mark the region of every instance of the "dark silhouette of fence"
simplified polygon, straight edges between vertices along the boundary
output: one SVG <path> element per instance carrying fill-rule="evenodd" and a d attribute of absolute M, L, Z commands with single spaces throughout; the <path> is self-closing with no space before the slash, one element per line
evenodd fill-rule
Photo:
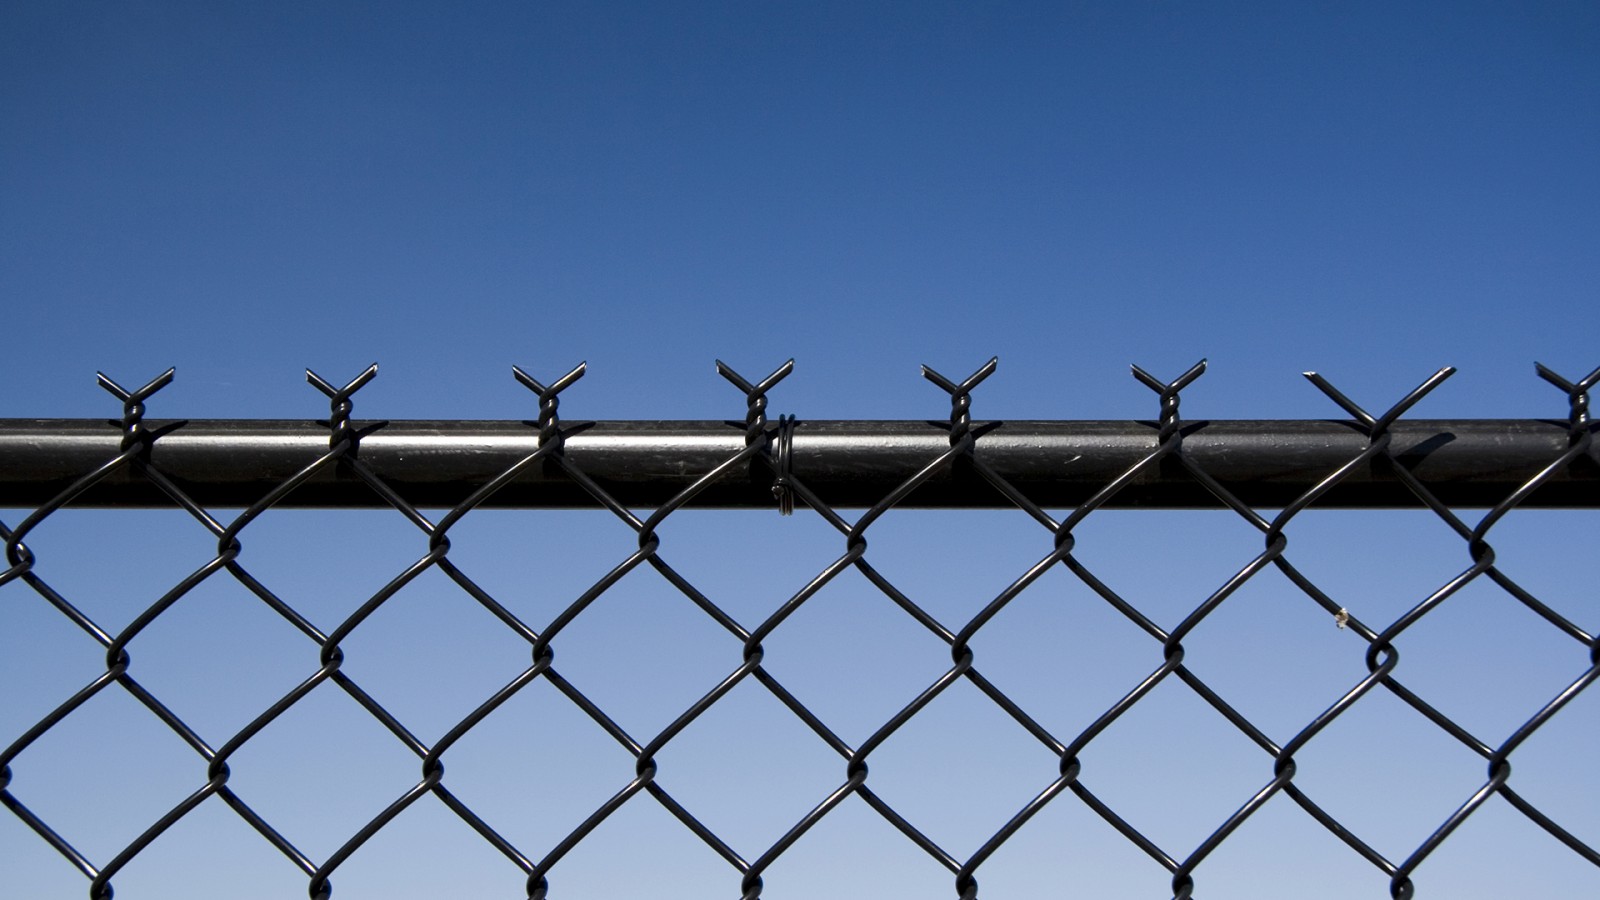
<path fill-rule="evenodd" d="M 164 832 L 214 795 L 305 874 L 312 898 L 329 898 L 336 869 L 412 804 L 431 794 L 526 874 L 526 897 L 560 896 L 560 861 L 624 803 L 646 793 L 734 869 L 742 898 L 759 898 L 768 867 L 853 794 L 952 876 L 955 896 L 975 899 L 984 862 L 1050 803 L 1081 803 L 1171 873 L 1171 896 L 1186 898 L 1204 881 L 1203 862 L 1271 799 L 1280 793 L 1388 879 L 1393 898 L 1411 897 L 1417 867 L 1486 803 L 1505 803 L 1575 855 L 1600 868 L 1600 852 L 1517 791 L 1510 767 L 1514 752 L 1600 677 L 1600 640 L 1498 568 L 1490 532 L 1513 509 L 1600 508 L 1600 464 L 1586 402 L 1600 369 L 1573 383 L 1540 366 L 1538 373 L 1565 393 L 1567 416 L 1556 420 L 1409 421 L 1401 416 L 1452 373 L 1443 369 L 1382 413 L 1368 412 L 1315 373 L 1307 377 L 1350 418 L 1342 421 L 1185 421 L 1179 415 L 1180 392 L 1204 372 L 1203 362 L 1169 382 L 1132 370 L 1159 398 L 1159 419 L 1146 422 L 983 421 L 972 416 L 972 392 L 995 368 L 994 360 L 960 382 L 923 370 L 951 399 L 948 421 L 808 422 L 766 416 L 767 394 L 790 372 L 792 361 L 757 383 L 717 365 L 746 398 L 743 422 L 578 422 L 558 417 L 559 394 L 585 373 L 582 365 L 548 384 L 513 370 L 539 400 L 536 422 L 361 422 L 353 419 L 353 395 L 377 373 L 375 366 L 340 388 L 307 372 L 332 405 L 326 422 L 147 420 L 145 402 L 173 377 L 170 371 L 135 391 L 100 378 L 124 406 L 121 420 L 0 420 L 0 506 L 23 508 L 22 518 L 0 524 L 7 552 L 0 604 L 46 603 L 104 649 L 104 667 L 0 750 L 0 802 L 88 879 L 91 898 L 109 898 L 114 877 Z M 344 691 L 421 761 L 418 781 L 323 859 L 311 858 L 230 785 L 234 755 L 325 681 Z M 452 791 L 443 766 L 453 746 L 511 698 L 538 681 L 557 690 L 635 761 L 624 785 L 550 847 L 518 847 Z M 962 682 L 977 690 L 1053 755 L 1057 765 L 1039 791 L 973 853 L 957 858 L 873 789 L 868 758 L 949 687 Z M 764 688 L 843 761 L 842 778 L 776 841 L 745 856 L 659 783 L 659 752 L 742 682 Z M 1196 847 L 1162 847 L 1093 790 L 1081 754 L 1163 682 L 1181 683 L 1261 750 L 1261 784 Z M 109 859 L 90 859 L 37 811 L 28 783 L 29 748 L 102 691 L 126 691 L 195 752 L 199 786 Z M 431 742 L 424 742 L 344 670 L 343 642 L 401 589 L 430 569 L 447 577 L 528 646 L 528 667 Z M 656 734 L 633 735 L 560 671 L 554 660 L 562 635 L 600 596 L 635 569 L 653 569 L 742 647 L 736 665 Z M 1350 709 L 1385 693 L 1485 761 L 1485 778 L 1427 838 L 1401 855 L 1384 855 L 1296 782 L 1296 756 Z M 232 735 L 202 735 L 141 683 L 127 647 L 148 627 L 208 579 L 233 580 L 304 635 L 314 671 Z M 857 573 L 949 650 L 946 670 L 861 742 L 849 743 L 771 672 L 764 643 L 815 595 L 847 570 Z M 1147 635 L 1159 662 L 1110 706 L 1068 732 L 1053 731 L 980 671 L 971 642 L 1015 597 L 1058 566 Z M 1269 736 L 1187 665 L 1184 640 L 1252 578 L 1267 570 L 1281 572 L 1333 625 L 1363 639 L 1362 674 L 1293 734 Z M 1490 583 L 1569 643 L 1576 676 L 1507 735 L 1482 738 L 1406 686 L 1398 656 L 1405 633 L 1472 583 Z M 121 631 L 106 630 L 51 583 L 47 558 L 29 549 L 30 532 L 64 507 L 180 507 L 215 537 L 216 555 L 144 607 Z M 393 508 L 420 531 L 427 550 L 328 632 L 247 569 L 241 536 L 269 508 Z M 1290 562 L 1288 526 L 1311 508 L 1427 508 L 1464 542 L 1470 564 L 1391 621 L 1366 622 Z M 1174 625 L 1165 628 L 1075 555 L 1075 529 L 1097 511 L 1116 507 L 1226 509 L 1261 535 L 1261 550 Z M 476 509 L 489 507 L 609 509 L 637 538 L 622 560 L 547 621 L 527 622 L 451 559 L 451 529 Z M 947 625 L 875 568 L 867 548 L 872 527 L 888 510 L 913 507 L 1010 509 L 1038 524 L 1039 558 L 967 621 Z M 689 508 L 762 508 L 819 517 L 839 534 L 841 553 L 756 623 L 740 622 L 659 553 L 661 523 Z M 732 883 L 700 888 L 700 896 L 732 895 Z M 1462 508 L 1487 509 L 1474 523 L 1457 514 Z M 28 686 L 7 683 L 0 692 L 15 697 Z"/>

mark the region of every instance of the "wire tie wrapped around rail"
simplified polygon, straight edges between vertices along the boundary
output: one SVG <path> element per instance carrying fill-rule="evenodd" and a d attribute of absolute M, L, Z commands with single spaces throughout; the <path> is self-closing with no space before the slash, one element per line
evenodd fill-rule
<path fill-rule="evenodd" d="M 560 429 L 558 410 L 560 392 L 583 377 L 586 372 L 586 362 L 581 362 L 547 387 L 516 366 L 512 365 L 513 375 L 517 381 L 536 393 L 539 397 L 538 444 L 541 449 L 553 441 L 556 445 L 553 452 L 560 452 L 564 436 Z"/>
<path fill-rule="evenodd" d="M 780 516 L 791 516 L 794 509 L 794 498 L 790 480 L 792 469 L 792 446 L 795 423 L 795 415 L 779 415 L 775 452 L 775 479 L 771 489 L 779 505 Z"/>
<path fill-rule="evenodd" d="M 793 498 L 789 478 L 793 422 L 794 416 L 780 416 L 775 447 L 773 443 L 774 435 L 767 434 L 767 392 L 793 371 L 795 362 L 792 357 L 757 384 L 753 384 L 721 360 L 715 362 L 717 372 L 746 395 L 745 444 L 747 449 L 765 440 L 772 453 L 771 459 L 775 475 L 771 491 L 778 503 L 780 515 L 787 516 L 793 513 Z"/>
<path fill-rule="evenodd" d="M 950 431 L 949 443 L 953 447 L 961 444 L 970 432 L 971 391 L 996 370 L 999 357 L 995 356 L 958 385 L 927 365 L 921 367 L 922 375 L 951 395 Z"/>
<path fill-rule="evenodd" d="M 1133 376 L 1160 396 L 1160 426 L 1158 434 L 1158 443 L 1164 445 L 1176 437 L 1181 439 L 1179 432 L 1180 392 L 1204 373 L 1207 366 L 1207 360 L 1202 359 L 1170 383 L 1162 382 L 1137 365 L 1131 365 Z"/>
<path fill-rule="evenodd" d="M 353 406 L 352 395 L 375 377 L 378 371 L 378 365 L 374 363 L 341 388 L 336 388 L 309 368 L 306 372 L 307 381 L 324 393 L 330 400 L 330 449 L 335 449 L 347 441 L 352 441 L 353 435 L 349 421 Z"/>
<path fill-rule="evenodd" d="M 1542 364 L 1536 363 L 1536 372 L 1543 379 L 1562 390 L 1568 395 L 1569 405 L 1569 441 L 1575 443 L 1581 439 L 1589 424 L 1588 408 L 1589 404 L 1588 392 L 1600 379 L 1600 368 L 1596 368 L 1585 377 L 1576 383 L 1571 382 Z"/>
<path fill-rule="evenodd" d="M 143 422 L 143 417 L 145 410 L 144 401 L 171 382 L 175 375 L 175 368 L 170 368 L 142 387 L 130 392 L 102 372 L 97 372 L 97 381 L 102 387 L 122 401 L 124 413 L 121 423 L 124 433 L 121 445 L 123 451 L 148 441 L 148 432 Z"/>

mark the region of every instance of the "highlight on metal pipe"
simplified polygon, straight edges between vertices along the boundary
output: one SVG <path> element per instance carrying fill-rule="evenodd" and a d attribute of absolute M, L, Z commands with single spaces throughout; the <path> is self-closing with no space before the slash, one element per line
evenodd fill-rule
<path fill-rule="evenodd" d="M 143 422 L 149 437 L 148 461 L 202 505 L 223 508 L 247 506 L 329 449 L 327 423 L 283 420 L 149 420 Z M 1556 420 L 1401 420 L 1389 426 L 1390 452 L 1446 505 L 1492 507 L 1569 449 L 1569 423 Z M 1369 446 L 1365 429 L 1353 420 L 1193 420 L 1182 423 L 1182 453 L 1244 502 L 1256 508 L 1276 508 L 1291 501 Z M 1157 447 L 1159 424 L 1140 421 L 1016 421 L 972 422 L 976 456 L 1043 508 L 1075 507 Z M 449 507 L 539 448 L 538 424 L 518 421 L 394 421 L 352 421 L 360 459 L 411 503 L 423 507 Z M 746 423 L 730 421 L 566 421 L 561 423 L 564 456 L 627 506 L 648 508 L 665 501 L 746 446 Z M 832 506 L 855 509 L 872 505 L 950 445 L 949 425 L 934 421 L 800 421 L 786 426 L 786 473 Z M 39 505 L 120 451 L 124 431 L 112 420 L 0 419 L 0 507 Z M 513 508 L 575 508 L 595 505 L 591 497 L 553 464 L 533 465 L 484 505 Z M 1383 458 L 1346 477 L 1315 503 L 1317 507 L 1395 508 L 1421 505 Z M 1178 508 L 1216 507 L 1217 501 L 1179 466 L 1162 465 L 1126 487 L 1110 507 Z M 937 475 L 898 505 L 907 507 L 998 508 L 1008 501 L 969 466 L 953 466 Z M 1600 463 L 1592 452 L 1559 471 L 1520 505 L 1532 507 L 1600 507 Z M 692 503 L 697 508 L 773 508 L 773 468 L 757 462 L 708 486 Z M 343 467 L 328 467 L 277 505 L 294 507 L 382 506 L 385 502 Z M 74 501 L 74 506 L 167 506 L 171 501 L 131 467 L 115 472 Z M 779 425 L 772 422 L 769 459 L 777 454 Z"/>

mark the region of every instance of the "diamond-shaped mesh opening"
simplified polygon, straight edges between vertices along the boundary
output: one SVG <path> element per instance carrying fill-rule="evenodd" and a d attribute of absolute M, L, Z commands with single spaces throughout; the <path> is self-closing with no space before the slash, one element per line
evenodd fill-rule
<path fill-rule="evenodd" d="M 529 684 L 473 728 L 444 753 L 445 786 L 505 838 L 535 860 L 559 842 L 634 776 L 635 758 L 580 709 L 542 677 Z"/>
<path fill-rule="evenodd" d="M 1394 674 L 1422 698 L 1488 744 L 1497 745 L 1590 666 L 1587 649 L 1540 618 L 1482 576 L 1448 598 L 1395 640 L 1402 659 Z"/>
<path fill-rule="evenodd" d="M 657 780 L 673 797 L 746 859 L 754 859 L 846 778 L 846 761 L 752 677 L 740 683 L 657 754 Z"/>
<path fill-rule="evenodd" d="M 1061 741 L 1068 741 L 1086 728 L 1148 674 L 1160 657 L 1160 643 L 1108 604 L 1058 563 L 1009 603 L 977 632 L 971 642 L 975 664 L 982 674 Z"/>
<path fill-rule="evenodd" d="M 228 786 L 249 806 L 303 853 L 319 865 L 385 807 L 421 780 L 421 761 L 341 688 L 325 681 L 252 737 L 229 760 L 231 775 Z"/>
<path fill-rule="evenodd" d="M 952 684 L 883 743 L 869 758 L 870 775 L 867 784 L 883 799 L 952 855 L 965 860 L 1058 776 L 1059 758 L 969 682 L 962 680 Z"/>
<path fill-rule="evenodd" d="M 102 865 L 206 781 L 206 763 L 194 750 L 119 685 L 108 685 L 37 739 L 12 762 L 10 792 L 94 864 Z"/>
<path fill-rule="evenodd" d="M 1294 782 L 1307 796 L 1367 844 L 1396 863 L 1406 858 L 1463 802 L 1488 779 L 1486 761 L 1378 685 L 1295 755 L 1297 770 Z M 1263 774 L 1270 777 L 1270 761 L 1264 757 Z"/>
<path fill-rule="evenodd" d="M 340 644 L 345 656 L 342 670 L 424 741 L 433 741 L 531 664 L 530 645 L 434 566 L 416 577 L 359 624 Z"/>
<path fill-rule="evenodd" d="M 1099 735 L 1078 755 L 1082 763 L 1081 780 L 1094 794 L 1167 853 L 1181 860 L 1271 778 L 1272 759 L 1183 684 L 1171 675 Z"/>
<path fill-rule="evenodd" d="M 224 572 L 207 579 L 166 610 L 128 644 L 140 682 L 214 747 L 221 744 L 299 683 L 316 663 L 318 648 L 315 643 Z"/>
<path fill-rule="evenodd" d="M 1323 712 L 1367 672 L 1363 660 L 1369 644 L 1349 628 L 1339 629 L 1336 617 L 1322 608 L 1275 568 L 1270 567 L 1252 576 L 1184 639 L 1185 666 L 1274 741 L 1282 745 Z"/>
<path fill-rule="evenodd" d="M 742 663 L 741 643 L 644 562 L 603 593 L 550 640 L 558 670 L 639 742 L 647 742 Z"/>
<path fill-rule="evenodd" d="M 847 569 L 812 596 L 764 641 L 764 667 L 848 744 L 857 746 L 951 667 L 950 646 L 922 626 L 859 573 Z"/>

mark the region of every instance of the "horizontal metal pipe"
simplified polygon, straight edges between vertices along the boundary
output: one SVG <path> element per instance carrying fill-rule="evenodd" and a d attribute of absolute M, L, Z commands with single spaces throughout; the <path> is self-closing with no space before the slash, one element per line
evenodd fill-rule
<path fill-rule="evenodd" d="M 328 449 L 329 428 L 322 422 L 255 420 L 152 420 L 151 462 L 206 508 L 239 508 L 254 502 Z M 1565 452 L 1569 445 L 1566 422 L 1538 420 L 1414 420 L 1392 426 L 1392 447 L 1403 463 L 1444 502 L 1455 507 L 1492 507 Z M 448 508 L 537 449 L 537 427 L 528 421 L 357 421 L 360 457 L 403 497 L 421 508 Z M 977 455 L 1038 505 L 1056 509 L 1078 505 L 1157 447 L 1155 424 L 1135 421 L 1008 421 L 975 424 Z M 1351 421 L 1197 421 L 1185 424 L 1183 454 L 1252 507 L 1271 509 L 1288 503 L 1367 447 L 1367 438 Z M 743 423 L 697 421 L 565 422 L 565 456 L 628 507 L 651 508 L 670 498 L 744 447 Z M 816 421 L 796 423 L 792 443 L 792 474 L 829 504 L 845 509 L 870 506 L 949 447 L 948 424 L 929 421 Z M 37 507 L 119 452 L 121 432 L 115 420 L 0 420 L 0 507 Z M 554 465 L 534 466 L 484 504 L 497 507 L 570 508 L 595 506 L 595 502 Z M 1109 505 L 1123 507 L 1216 508 L 1217 500 L 1178 467 L 1167 463 L 1129 485 Z M 1421 504 L 1382 464 L 1362 466 L 1316 503 L 1320 507 L 1413 507 Z M 944 470 L 898 505 L 907 507 L 1006 507 L 1009 501 L 966 466 Z M 326 468 L 278 505 L 294 507 L 373 507 L 384 502 L 344 467 Z M 1600 463 L 1593 452 L 1561 470 L 1523 506 L 1600 508 Z M 758 461 L 713 483 L 691 503 L 696 507 L 771 508 L 772 470 Z M 75 506 L 168 506 L 171 502 L 142 476 L 125 467 L 81 496 Z"/>

